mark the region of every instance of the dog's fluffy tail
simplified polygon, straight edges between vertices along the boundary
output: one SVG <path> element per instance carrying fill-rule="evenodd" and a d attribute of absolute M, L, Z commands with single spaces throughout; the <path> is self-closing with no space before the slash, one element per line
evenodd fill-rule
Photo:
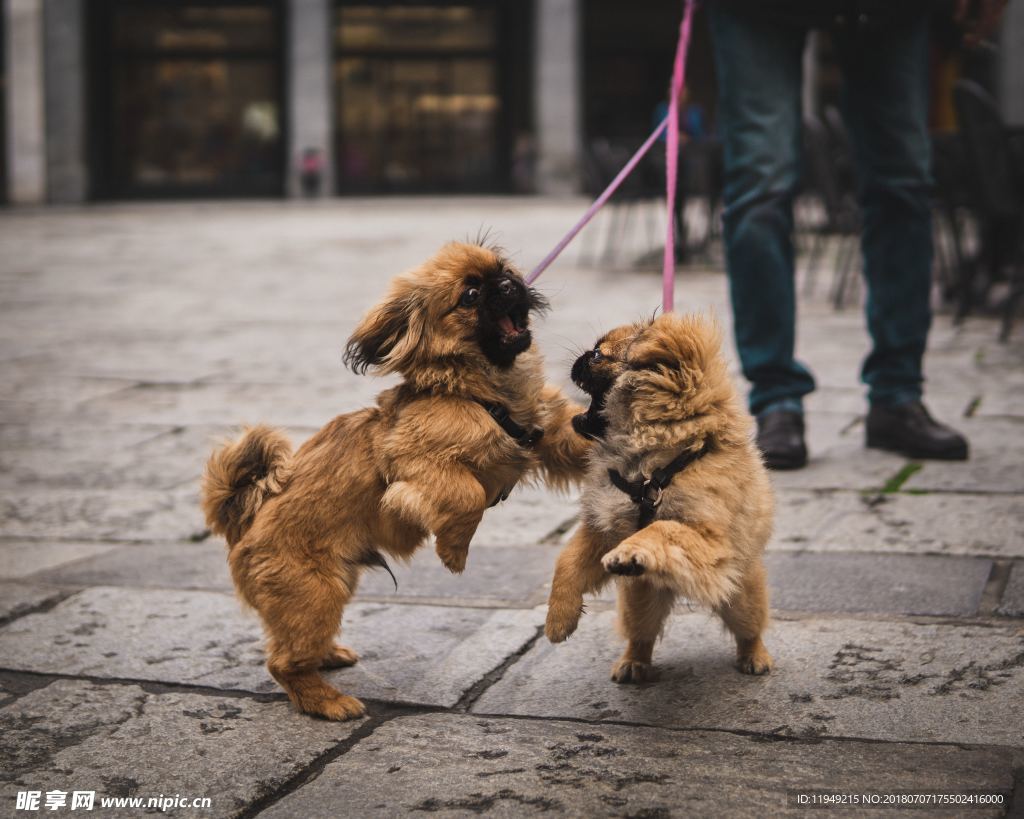
<path fill-rule="evenodd" d="M 250 527 L 258 511 L 267 499 L 280 493 L 287 484 L 292 468 L 292 444 L 283 432 L 266 426 L 247 427 L 238 440 L 227 443 L 214 451 L 207 463 L 202 481 L 201 502 L 207 524 L 213 532 L 224 536 L 231 547 L 238 542 Z"/>

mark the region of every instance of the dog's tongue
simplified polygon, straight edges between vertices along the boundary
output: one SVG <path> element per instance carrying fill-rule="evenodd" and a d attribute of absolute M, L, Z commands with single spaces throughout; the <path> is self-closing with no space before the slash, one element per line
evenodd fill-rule
<path fill-rule="evenodd" d="M 498 325 L 503 332 L 508 335 L 514 335 L 517 331 L 515 326 L 508 314 L 498 319 Z"/>

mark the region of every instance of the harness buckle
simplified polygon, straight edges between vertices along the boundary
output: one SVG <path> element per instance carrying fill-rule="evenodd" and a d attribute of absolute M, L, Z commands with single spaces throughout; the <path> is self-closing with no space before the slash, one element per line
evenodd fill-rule
<path fill-rule="evenodd" d="M 645 481 L 642 488 L 642 501 L 652 509 L 656 509 L 662 503 L 663 495 L 663 488 L 660 484 L 654 483 L 653 478 Z M 652 486 L 656 493 L 652 498 L 651 491 Z"/>

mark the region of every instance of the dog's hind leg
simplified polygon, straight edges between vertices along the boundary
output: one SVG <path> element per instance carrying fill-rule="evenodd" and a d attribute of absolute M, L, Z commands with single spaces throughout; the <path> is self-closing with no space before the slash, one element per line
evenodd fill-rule
<path fill-rule="evenodd" d="M 654 645 L 660 636 L 675 599 L 675 593 L 663 587 L 656 587 L 642 578 L 624 578 L 619 581 L 618 607 L 620 631 L 628 642 L 624 653 L 612 668 L 611 679 L 618 683 L 641 683 L 651 679 L 651 664 Z"/>
<path fill-rule="evenodd" d="M 553 643 L 562 642 L 576 630 L 582 612 L 584 595 L 596 591 L 605 585 L 609 579 L 600 562 L 603 541 L 584 524 L 577 529 L 569 543 L 559 555 L 552 583 L 545 629 L 546 637 Z"/>
<path fill-rule="evenodd" d="M 728 603 L 715 609 L 735 638 L 737 649 L 737 668 L 743 673 L 759 675 L 771 671 L 772 659 L 762 641 L 762 635 L 767 626 L 769 617 L 768 592 L 763 562 L 759 558 L 747 570 L 741 579 L 739 592 Z"/>
<path fill-rule="evenodd" d="M 435 535 L 437 555 L 448 570 L 460 574 L 465 568 L 470 542 L 489 503 L 484 487 L 467 469 L 450 468 L 443 472 L 434 470 L 429 484 L 410 480 L 396 481 L 389 486 L 382 500 L 382 506 L 395 512 L 403 519 L 431 531 Z"/>
<path fill-rule="evenodd" d="M 342 565 L 339 575 L 328 578 L 311 572 L 287 578 L 288 594 L 266 599 L 260 609 L 268 635 L 268 669 L 299 711 L 328 719 L 341 721 L 363 716 L 366 707 L 357 699 L 342 693 L 327 683 L 318 670 L 331 661 L 331 667 L 341 664 L 351 664 L 356 660 L 355 653 L 334 643 L 343 608 L 354 590 L 358 570 Z"/>

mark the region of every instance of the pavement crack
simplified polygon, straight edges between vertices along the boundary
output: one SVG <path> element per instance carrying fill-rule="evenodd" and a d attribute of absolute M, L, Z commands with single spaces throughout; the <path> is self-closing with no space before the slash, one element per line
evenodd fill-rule
<path fill-rule="evenodd" d="M 10 614 L 0 618 L 0 628 L 29 615 L 48 612 L 73 595 L 81 591 L 81 587 L 69 587 L 59 591 L 55 591 L 54 595 L 34 606 L 26 606 L 16 610 Z"/>
<path fill-rule="evenodd" d="M 377 729 L 398 716 L 396 715 L 369 717 L 362 723 L 345 739 L 319 756 L 297 773 L 252 802 L 242 811 L 236 815 L 236 819 L 251 819 L 308 783 L 318 778 L 327 766 L 345 754 L 364 739 L 372 735 Z"/>
<path fill-rule="evenodd" d="M 557 544 L 562 538 L 566 534 L 575 526 L 579 519 L 579 515 L 575 515 L 561 522 L 561 523 L 541 538 L 539 543 L 544 545 L 553 544 Z"/>
<path fill-rule="evenodd" d="M 515 652 L 506 657 L 500 664 L 485 675 L 466 691 L 452 710 L 456 712 L 467 713 L 485 691 L 501 680 L 505 673 L 527 653 L 537 642 L 543 633 L 543 626 L 538 626 L 534 635 L 529 639 Z"/>
<path fill-rule="evenodd" d="M 1009 582 L 1013 562 L 1005 560 L 993 560 L 991 569 L 978 605 L 977 613 L 982 616 L 997 616 L 1005 590 Z"/>
<path fill-rule="evenodd" d="M 856 416 L 840 430 L 840 436 L 845 436 L 864 422 L 864 416 Z"/>
<path fill-rule="evenodd" d="M 213 697 L 247 699 L 259 702 L 285 701 L 286 697 L 283 691 L 268 692 L 264 693 L 233 689 L 224 689 L 187 683 L 164 682 L 144 679 L 130 678 L 103 677 L 84 674 L 66 674 L 54 672 L 39 672 L 21 669 L 0 668 L 0 680 L 5 679 L 5 675 L 12 675 L 41 681 L 34 688 L 42 688 L 57 680 L 83 681 L 99 686 L 137 686 L 148 694 L 189 693 Z"/>
<path fill-rule="evenodd" d="M 789 726 L 781 725 L 761 731 L 747 729 L 716 727 L 704 725 L 680 726 L 640 721 L 629 721 L 618 719 L 593 719 L 565 715 L 553 716 L 542 716 L 531 714 L 512 714 L 495 712 L 467 714 L 462 716 L 493 720 L 508 720 L 578 724 L 592 728 L 613 726 L 627 728 L 648 728 L 681 735 L 700 733 L 724 734 L 746 738 L 759 742 L 776 742 L 800 744 L 845 743 L 858 743 L 895 746 L 959 748 L 964 750 L 1005 748 L 1017 751 L 1017 746 L 994 743 L 968 743 L 953 741 L 909 739 L 887 739 L 850 735 L 806 735 L 785 733 Z"/>

